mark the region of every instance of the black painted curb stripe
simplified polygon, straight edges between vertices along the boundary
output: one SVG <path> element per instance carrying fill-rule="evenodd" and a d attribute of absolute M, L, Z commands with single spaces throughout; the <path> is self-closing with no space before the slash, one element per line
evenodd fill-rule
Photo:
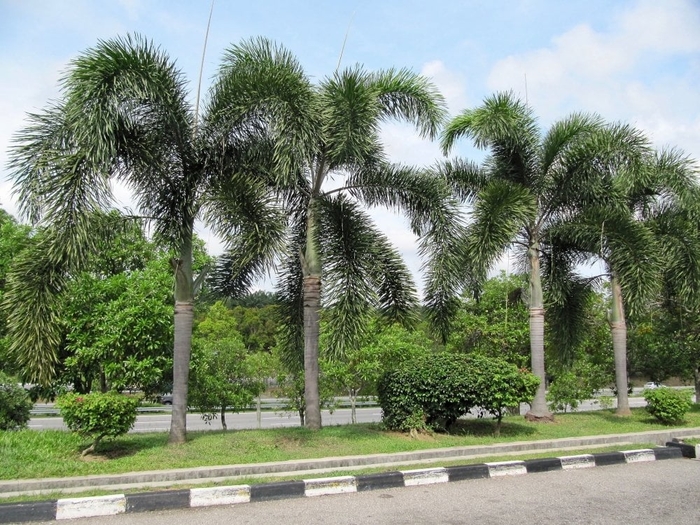
<path fill-rule="evenodd" d="M 126 494 L 126 513 L 169 509 L 190 508 L 191 491 L 187 489 Z M 0 504 L 0 524 L 36 521 L 48 521 L 56 519 L 57 500 L 35 502 Z M 284 481 L 250 486 L 250 502 L 301 497 L 306 496 L 306 483 L 302 481 Z M 400 470 L 373 474 L 355 476 L 357 491 L 380 490 L 405 486 L 404 476 Z M 450 482 L 490 477 L 489 466 L 484 463 L 444 468 Z M 527 473 L 562 470 L 562 459 L 557 457 L 522 461 Z M 677 443 L 668 443 L 666 447 L 643 450 L 653 453 L 652 460 L 673 459 L 684 457 L 685 447 L 693 448 L 693 458 L 695 451 L 694 447 Z M 601 466 L 628 463 L 625 452 L 608 452 L 589 455 L 594 459 L 595 466 Z M 424 469 L 428 471 L 436 469 Z"/>
<path fill-rule="evenodd" d="M 165 491 L 159 491 L 131 494 L 126 494 L 126 513 L 171 509 L 190 508 L 190 489 L 183 490 Z"/>
<path fill-rule="evenodd" d="M 558 470 L 563 470 L 562 464 L 560 458 L 542 458 L 540 459 L 532 459 L 524 461 L 527 473 L 534 473 Z"/>
<path fill-rule="evenodd" d="M 623 464 L 627 462 L 625 456 L 623 452 L 607 452 L 605 453 L 601 453 L 593 454 L 594 460 L 596 466 L 604 466 L 618 464 Z"/>
<path fill-rule="evenodd" d="M 303 497 L 305 494 L 305 481 L 286 481 L 284 482 L 279 482 L 256 485 L 252 485 L 250 489 L 250 502 L 260 501 L 282 499 L 297 497 Z"/>
<path fill-rule="evenodd" d="M 357 491 L 379 490 L 404 486 L 404 481 L 403 474 L 398 471 L 392 471 L 375 474 L 361 475 L 356 477 L 357 483 Z"/>
<path fill-rule="evenodd" d="M 35 521 L 48 521 L 56 519 L 56 510 L 57 500 L 50 500 L 46 501 L 21 503 L 0 504 L 0 523 L 15 523 Z"/>
<path fill-rule="evenodd" d="M 474 464 L 470 465 L 449 467 L 445 467 L 448 474 L 448 478 L 450 482 L 474 479 L 482 479 L 490 477 L 488 465 L 484 464 Z"/>
<path fill-rule="evenodd" d="M 696 449 L 694 445 L 687 444 L 683 443 L 673 442 L 667 442 L 666 447 L 670 450 L 679 450 L 683 457 L 690 458 L 696 458 Z"/>

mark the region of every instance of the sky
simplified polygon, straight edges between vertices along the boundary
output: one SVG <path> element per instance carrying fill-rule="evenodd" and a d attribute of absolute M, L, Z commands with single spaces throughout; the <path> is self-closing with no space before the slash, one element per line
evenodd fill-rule
<path fill-rule="evenodd" d="M 446 98 L 451 117 L 477 105 L 497 91 L 511 91 L 531 105 L 543 130 L 573 112 L 597 113 L 609 121 L 629 123 L 645 131 L 657 147 L 678 147 L 697 160 L 700 154 L 700 0 L 325 0 L 215 0 L 203 71 L 203 93 L 207 89 L 226 48 L 244 39 L 260 35 L 275 40 L 294 52 L 311 78 L 320 80 L 336 70 L 343 45 L 342 66 L 362 65 L 368 70 L 405 67 L 431 78 Z M 37 111 L 60 96 L 59 81 L 73 58 L 101 41 L 135 32 L 144 35 L 167 51 L 190 81 L 191 98 L 194 102 L 211 0 L 0 0 L 0 206 L 19 218 L 7 164 L 12 138 L 25 124 L 26 113 Z M 384 125 L 382 136 L 390 160 L 417 166 L 430 166 L 443 157 L 436 143 L 421 139 L 411 127 L 393 122 Z M 379 209 L 372 214 L 400 251 L 420 284 L 420 265 L 415 240 L 402 217 Z M 453 153 L 476 161 L 484 156 L 463 139 Z M 204 238 L 212 254 L 221 253 L 222 245 L 200 224 L 198 234 Z M 130 206 L 127 190 L 117 187 L 114 194 L 121 205 Z"/>

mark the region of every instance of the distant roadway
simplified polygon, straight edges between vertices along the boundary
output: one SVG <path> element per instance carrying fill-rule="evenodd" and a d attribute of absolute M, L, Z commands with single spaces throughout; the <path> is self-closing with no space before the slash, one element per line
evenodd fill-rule
<path fill-rule="evenodd" d="M 168 431 L 170 427 L 171 416 L 169 411 L 170 407 L 164 405 L 162 413 L 151 414 L 143 413 L 138 415 L 136 423 L 131 432 L 147 432 Z M 287 427 L 300 426 L 298 415 L 276 411 L 262 411 L 260 428 Z M 258 428 L 257 412 L 244 412 L 239 414 L 226 413 L 226 421 L 229 429 L 251 429 Z M 335 409 L 332 414 L 326 410 L 322 411 L 322 423 L 326 426 L 348 424 L 351 420 L 351 410 L 346 408 Z M 62 430 L 67 430 L 60 417 L 33 417 L 29 423 L 29 428 L 37 430 L 57 429 Z M 221 430 L 221 423 L 218 418 L 207 424 L 197 413 L 189 413 L 187 417 L 187 429 L 192 430 Z M 363 423 L 381 421 L 381 409 L 377 407 L 357 408 L 357 421 Z M 595 410 L 601 408 L 598 404 L 589 400 L 582 403 L 578 410 L 583 411 Z M 644 398 L 630 397 L 630 407 L 640 407 L 645 406 Z M 527 404 L 520 409 L 523 414 L 527 411 Z"/>

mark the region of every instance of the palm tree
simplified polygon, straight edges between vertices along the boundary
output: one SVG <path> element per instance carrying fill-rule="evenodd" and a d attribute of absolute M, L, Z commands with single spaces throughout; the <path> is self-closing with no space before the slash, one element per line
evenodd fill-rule
<path fill-rule="evenodd" d="M 414 124 L 423 136 L 434 137 L 445 114 L 443 98 L 429 81 L 407 70 L 390 70 L 370 73 L 357 66 L 338 71 L 306 91 L 297 91 L 294 106 L 300 108 L 297 121 L 273 131 L 273 135 L 284 135 L 287 145 L 285 169 L 270 174 L 270 184 L 279 194 L 289 214 L 287 247 L 281 253 L 282 267 L 278 285 L 286 331 L 284 343 L 288 359 L 304 369 L 306 414 L 305 425 L 317 430 L 321 425 L 318 379 L 320 312 L 322 302 L 328 313 L 327 324 L 335 352 L 341 355 L 349 345 L 355 345 L 366 328 L 372 310 L 376 308 L 391 318 L 407 318 L 418 304 L 410 274 L 396 251 L 363 210 L 363 206 L 384 206 L 406 212 L 416 235 L 429 234 L 430 225 L 439 218 L 445 222 L 450 207 L 446 200 L 448 194 L 438 181 L 431 180 L 412 168 L 391 165 L 387 161 L 380 138 L 380 124 L 389 119 L 401 119 Z M 246 70 L 265 42 L 250 42 L 233 49 L 225 58 L 224 70 L 242 86 L 259 87 Z M 226 270 L 236 267 L 237 253 L 229 253 L 222 262 L 222 290 L 227 291 Z M 255 107 L 265 95 L 261 92 L 259 96 L 240 97 L 239 107 Z M 278 76 L 298 75 L 301 83 L 307 78 L 299 70 L 279 69 Z"/>
<path fill-rule="evenodd" d="M 541 257 L 548 227 L 563 210 L 561 187 L 566 180 L 567 155 L 580 141 L 598 132 L 602 124 L 599 117 L 577 114 L 556 122 L 543 137 L 531 109 L 509 93 L 499 93 L 486 99 L 481 107 L 466 110 L 447 125 L 442 137 L 442 148 L 446 155 L 459 137 L 470 137 L 477 147 L 488 151 L 489 155 L 481 166 L 458 159 L 442 163 L 437 171 L 450 182 L 456 195 L 473 207 L 471 215 L 472 220 L 462 246 L 455 247 L 464 251 L 469 263 L 461 265 L 462 271 L 469 270 L 463 277 L 464 286 L 474 287 L 484 280 L 489 269 L 506 251 L 514 247 L 523 267 L 527 268 L 529 276 L 529 291 L 526 295 L 529 303 L 531 363 L 533 373 L 541 379 L 529 414 L 536 419 L 550 417 L 545 400 L 544 333 L 544 305 L 541 278 Z M 440 295 L 441 286 L 432 286 L 428 304 L 436 310 L 446 302 Z M 443 319 L 439 311 L 433 318 Z M 439 325 L 446 327 L 446 322 L 442 319 Z"/>
<path fill-rule="evenodd" d="M 167 54 L 143 37 L 131 36 L 100 42 L 75 59 L 61 81 L 62 96 L 45 111 L 30 115 L 27 127 L 17 134 L 11 162 L 16 193 L 23 213 L 48 232 L 40 249 L 17 263 L 4 301 L 10 311 L 8 323 L 12 348 L 36 380 L 46 381 L 52 376 L 60 340 L 57 330 L 56 300 L 70 275 L 79 270 L 88 253 L 95 250 L 98 233 L 89 219 L 91 212 L 112 207 L 111 181 L 123 182 L 132 190 L 140 214 L 150 222 L 155 235 L 170 245 L 177 255 L 171 261 L 175 281 L 173 407 L 170 442 L 179 443 L 186 439 L 186 414 L 194 297 L 205 275 L 193 276 L 192 264 L 195 221 L 204 218 L 233 247 L 245 255 L 235 276 L 240 287 L 246 286 L 278 249 L 285 229 L 281 216 L 264 185 L 256 182 L 259 172 L 269 170 L 273 158 L 282 158 L 279 144 L 261 140 L 269 122 L 295 112 L 295 108 L 281 98 L 269 97 L 247 112 L 238 111 L 226 86 L 233 81 L 222 68 L 200 119 L 198 106 L 191 107 L 184 77 Z M 291 91 L 309 91 L 304 78 L 266 76 L 266 72 L 288 66 L 290 56 L 267 49 L 259 55 L 250 77 L 269 92 L 283 96 Z"/>
<path fill-rule="evenodd" d="M 578 191 L 569 203 L 569 214 L 558 224 L 550 229 L 552 269 L 549 273 L 553 302 L 551 310 L 558 320 L 563 318 L 562 311 L 574 321 L 568 328 L 573 331 L 579 328 L 572 312 L 576 312 L 583 296 L 602 278 L 607 278 L 610 284 L 611 304 L 609 319 L 613 343 L 618 415 L 629 415 L 627 361 L 627 317 L 649 306 L 664 284 L 677 297 L 689 305 L 697 301 L 697 288 L 700 283 L 700 254 L 697 250 L 698 189 L 693 163 L 679 151 L 670 149 L 655 154 L 647 137 L 633 127 L 617 124 L 609 126 L 589 143 L 584 143 L 576 154 Z M 577 266 L 601 261 L 605 270 L 602 275 L 586 278 L 578 274 Z"/>

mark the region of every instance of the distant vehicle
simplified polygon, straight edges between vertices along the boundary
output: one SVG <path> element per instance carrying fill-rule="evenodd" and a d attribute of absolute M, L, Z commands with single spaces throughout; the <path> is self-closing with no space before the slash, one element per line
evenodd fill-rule
<path fill-rule="evenodd" d="M 163 394 L 160 399 L 161 404 L 168 405 L 172 405 L 173 399 L 173 398 L 172 394 Z"/>
<path fill-rule="evenodd" d="M 659 388 L 665 386 L 664 384 L 653 382 L 648 382 L 644 384 L 643 388 L 646 389 L 654 389 Z"/>

